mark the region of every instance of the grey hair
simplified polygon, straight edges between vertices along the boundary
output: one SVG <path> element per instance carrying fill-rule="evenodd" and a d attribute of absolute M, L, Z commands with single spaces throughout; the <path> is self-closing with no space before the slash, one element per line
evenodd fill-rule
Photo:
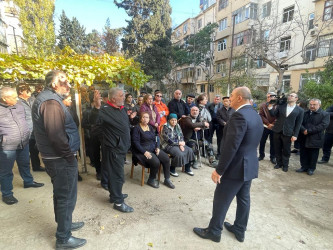
<path fill-rule="evenodd" d="M 123 91 L 123 89 L 118 87 L 113 87 L 115 88 L 111 88 L 108 93 L 108 99 L 110 100 L 116 96 L 116 95 L 119 91 Z"/>
<path fill-rule="evenodd" d="M 45 77 L 45 84 L 47 87 L 51 87 L 52 89 L 52 84 L 57 76 L 61 73 L 65 74 L 63 73 L 65 72 L 58 70 L 52 70 L 48 72 Z"/>
<path fill-rule="evenodd" d="M 316 98 L 312 98 L 312 100 L 311 98 L 309 102 L 313 101 L 317 101 L 320 106 L 321 104 L 321 100 Z"/>
<path fill-rule="evenodd" d="M 8 87 L 4 87 L 0 89 L 0 98 L 11 96 L 9 93 L 12 92 L 16 93 L 16 90 L 14 88 Z"/>

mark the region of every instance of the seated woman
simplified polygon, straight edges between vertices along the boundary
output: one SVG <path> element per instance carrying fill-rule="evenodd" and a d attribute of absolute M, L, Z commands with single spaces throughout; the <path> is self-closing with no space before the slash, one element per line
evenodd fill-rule
<path fill-rule="evenodd" d="M 167 123 L 163 127 L 161 134 L 162 143 L 162 147 L 166 153 L 171 154 L 172 158 L 170 170 L 170 174 L 175 177 L 178 177 L 178 173 L 176 173 L 175 168 L 177 167 L 181 167 L 185 164 L 185 172 L 192 176 L 194 175 L 190 168 L 192 163 L 196 160 L 192 149 L 185 145 L 185 143 L 182 131 L 180 127 L 177 123 L 177 115 L 173 113 L 169 115 L 169 119 Z"/>
<path fill-rule="evenodd" d="M 146 94 L 143 99 L 143 103 L 140 108 L 140 113 L 143 112 L 147 112 L 149 115 L 149 123 L 154 129 L 158 131 L 160 123 L 160 115 L 158 111 L 156 106 L 153 103 L 153 98 L 151 94 Z"/>
<path fill-rule="evenodd" d="M 133 156 L 137 158 L 145 167 L 150 168 L 150 175 L 147 184 L 155 188 L 159 188 L 159 184 L 156 179 L 156 175 L 158 171 L 160 164 L 162 164 L 164 173 L 164 184 L 168 187 L 174 189 L 175 187 L 172 183 L 170 179 L 170 161 L 168 155 L 164 151 L 159 149 L 159 140 L 157 140 L 156 135 L 155 129 L 149 124 L 149 114 L 146 112 L 141 112 L 140 117 L 140 123 L 133 128 L 132 135 L 132 150 Z"/>

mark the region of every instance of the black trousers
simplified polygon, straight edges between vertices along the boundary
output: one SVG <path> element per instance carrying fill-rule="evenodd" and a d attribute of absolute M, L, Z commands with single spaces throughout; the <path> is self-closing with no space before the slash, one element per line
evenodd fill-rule
<path fill-rule="evenodd" d="M 291 152 L 291 136 L 286 136 L 281 133 L 283 132 L 279 133 L 274 133 L 274 136 L 273 136 L 276 160 L 278 165 L 282 167 L 288 168 L 289 164 L 289 160 Z"/>
<path fill-rule="evenodd" d="M 217 138 L 220 130 L 220 124 L 214 122 L 210 122 L 210 126 L 209 129 L 210 133 L 210 137 L 208 141 L 212 144 L 214 133 L 216 131 Z"/>
<path fill-rule="evenodd" d="M 105 150 L 103 150 L 103 167 L 107 171 L 108 179 L 108 187 L 110 194 L 110 200 L 114 200 L 116 204 L 120 204 L 124 202 L 122 191 L 123 183 L 125 182 L 124 175 L 124 164 L 126 156 L 126 152 L 122 153 L 115 153 L 113 149 L 105 147 Z"/>
<path fill-rule="evenodd" d="M 90 146 L 91 144 L 90 153 L 90 159 L 92 164 L 95 168 L 96 169 L 96 173 L 101 173 L 101 143 L 98 137 L 93 137 L 95 138 L 90 138 Z"/>
<path fill-rule="evenodd" d="M 137 154 L 134 156 L 138 158 L 138 159 L 145 167 L 150 168 L 150 173 L 149 178 L 152 179 L 156 179 L 156 175 L 158 172 L 161 163 L 163 167 L 164 176 L 165 180 L 170 178 L 170 159 L 167 153 L 166 153 L 162 150 L 160 150 L 159 155 L 154 154 L 156 153 L 150 153 L 152 154 L 152 158 L 151 159 L 147 159 L 143 154 Z"/>
<path fill-rule="evenodd" d="M 268 136 L 270 140 L 270 159 L 276 158 L 275 157 L 274 140 L 273 135 L 274 137 L 274 132 L 272 130 L 265 128 L 264 128 L 260 143 L 259 150 L 259 156 L 261 157 L 265 157 L 265 147 Z"/>
<path fill-rule="evenodd" d="M 221 143 L 223 136 L 223 131 L 224 127 L 220 127 L 220 128 L 217 133 L 217 144 L 218 148 L 217 151 L 217 155 L 220 155 L 221 153 Z"/>
<path fill-rule="evenodd" d="M 245 232 L 247 225 L 249 216 L 250 208 L 250 192 L 251 184 L 252 180 L 244 182 L 244 181 L 225 179 L 221 178 L 221 183 L 217 184 L 214 195 L 213 206 L 213 213 L 208 227 L 211 232 L 216 235 L 220 235 L 223 229 L 223 223 L 225 219 L 226 214 L 234 197 L 236 196 L 237 202 L 236 217 L 234 223 L 234 227 L 236 231 L 241 232 Z"/>
<path fill-rule="evenodd" d="M 300 143 L 300 158 L 301 168 L 305 170 L 310 170 L 314 171 L 316 168 L 316 166 L 319 154 L 319 148 L 307 148 L 305 147 L 305 143 Z"/>
<path fill-rule="evenodd" d="M 33 170 L 36 169 L 40 168 L 40 166 L 39 151 L 36 144 L 36 140 L 32 138 L 30 138 L 29 141 L 29 150 L 31 162 L 32 168 Z"/>
<path fill-rule="evenodd" d="M 76 159 L 71 163 L 68 163 L 64 158 L 48 160 L 50 159 L 42 159 L 45 165 L 46 171 L 51 178 L 51 181 L 53 185 L 53 197 L 54 205 L 55 221 L 58 223 L 56 235 L 57 241 L 62 242 L 66 242 L 71 235 L 72 214 L 74 210 L 76 204 L 77 196 L 77 172 L 78 167 Z"/>
<path fill-rule="evenodd" d="M 331 153 L 331 151 L 333 144 L 333 133 L 325 133 L 325 136 L 323 148 L 323 153 L 322 160 L 325 161 L 329 161 Z"/>

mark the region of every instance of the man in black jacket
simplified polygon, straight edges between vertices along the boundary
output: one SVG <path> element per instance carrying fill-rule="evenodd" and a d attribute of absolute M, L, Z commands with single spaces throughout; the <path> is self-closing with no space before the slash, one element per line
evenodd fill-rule
<path fill-rule="evenodd" d="M 109 90 L 108 101 L 104 105 L 100 106 L 100 102 L 95 102 L 95 109 L 99 109 L 97 123 L 100 127 L 103 135 L 102 145 L 103 165 L 108 173 L 108 187 L 110 194 L 110 202 L 114 204 L 114 209 L 123 212 L 132 212 L 135 210 L 124 202 L 124 200 L 129 195 L 121 193 L 124 181 L 124 166 L 126 155 L 130 146 L 130 125 L 128 116 L 124 106 L 125 95 L 123 90 L 119 88 L 112 88 Z M 132 118 L 137 114 L 133 111 L 131 118 Z"/>
<path fill-rule="evenodd" d="M 290 93 L 288 97 L 287 103 L 280 105 L 276 105 L 273 110 L 273 104 L 268 105 L 269 112 L 272 116 L 276 117 L 276 121 L 273 128 L 274 136 L 274 142 L 276 158 L 277 163 L 274 168 L 277 169 L 282 167 L 283 172 L 288 172 L 290 154 L 291 152 L 291 143 L 297 140 L 297 136 L 298 136 L 303 117 L 304 112 L 302 108 L 298 107 L 296 104 L 298 97 L 296 93 Z"/>
<path fill-rule="evenodd" d="M 74 210 L 77 198 L 78 164 L 75 156 L 80 146 L 80 139 L 77 126 L 72 116 L 63 101 L 69 94 L 71 87 L 64 72 L 56 70 L 52 70 L 46 74 L 45 79 L 46 86 L 45 90 L 38 95 L 33 105 L 32 109 L 33 125 L 36 142 L 47 172 L 51 179 L 53 186 L 53 195 L 55 219 L 57 224 L 56 239 L 56 248 L 77 248 L 83 246 L 87 240 L 71 236 L 71 232 L 79 229 L 84 226 L 84 222 L 72 223 L 72 214 Z"/>
<path fill-rule="evenodd" d="M 235 111 L 234 109 L 230 107 L 230 101 L 229 97 L 223 97 L 223 105 L 217 112 L 217 120 L 219 124 L 219 131 L 217 134 L 217 143 L 218 147 L 217 158 L 218 159 L 220 155 L 221 147 L 220 148 L 222 138 L 223 136 L 223 130 L 227 123 L 229 119 Z"/>
<path fill-rule="evenodd" d="M 315 171 L 319 153 L 319 149 L 322 147 L 324 140 L 324 130 L 328 127 L 330 118 L 328 113 L 324 111 L 320 108 L 322 102 L 318 99 L 311 99 L 309 103 L 309 110 L 305 112 L 302 124 L 300 130 L 299 140 L 300 144 L 300 158 L 301 168 L 295 171 L 298 172 L 307 172 L 308 175 L 313 175 L 314 171 Z"/>
<path fill-rule="evenodd" d="M 0 91 L 0 170 L 0 183 L 3 202 L 9 205 L 17 203 L 18 201 L 13 195 L 13 187 L 12 183 L 13 179 L 13 174 L 12 170 L 15 162 L 16 161 L 21 176 L 24 182 L 24 188 L 36 187 L 35 188 L 43 186 L 44 184 L 35 182 L 30 171 L 29 146 L 28 141 L 29 143 L 30 131 L 26 119 L 24 107 L 21 104 L 17 103 L 17 94 L 15 90 L 9 87 L 3 87 Z"/>
<path fill-rule="evenodd" d="M 321 160 L 317 162 L 320 164 L 323 164 L 328 162 L 330 158 L 332 146 L 333 146 L 333 105 L 326 109 L 326 112 L 328 112 L 330 116 L 330 122 L 328 127 L 325 132 L 325 135 L 323 149 L 323 155 Z"/>
<path fill-rule="evenodd" d="M 181 100 L 182 94 L 181 89 L 180 91 L 179 89 L 174 92 L 174 99 L 171 100 L 168 104 L 169 114 L 173 113 L 177 114 L 177 119 L 179 119 L 186 116 L 190 114 L 189 108 L 183 100 Z"/>

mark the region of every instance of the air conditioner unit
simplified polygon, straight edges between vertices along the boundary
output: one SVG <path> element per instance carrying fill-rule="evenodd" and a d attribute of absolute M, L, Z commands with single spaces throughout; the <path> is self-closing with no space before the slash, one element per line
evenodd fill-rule
<path fill-rule="evenodd" d="M 310 33 L 311 36 L 317 36 L 317 31 L 315 30 L 311 30 Z"/>
<path fill-rule="evenodd" d="M 223 71 L 221 75 L 223 76 L 221 77 L 223 77 L 227 76 L 226 75 L 225 71 L 224 73 Z"/>

